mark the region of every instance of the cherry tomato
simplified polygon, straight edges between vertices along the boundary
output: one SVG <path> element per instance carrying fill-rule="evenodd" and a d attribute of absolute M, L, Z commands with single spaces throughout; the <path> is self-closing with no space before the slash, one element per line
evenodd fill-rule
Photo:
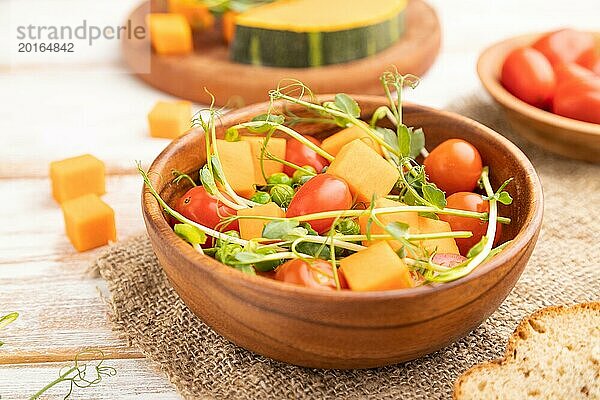
<path fill-rule="evenodd" d="M 575 62 L 582 54 L 595 46 L 595 40 L 592 34 L 571 29 L 564 29 L 549 33 L 543 36 L 534 43 L 532 47 L 542 53 L 548 60 L 552 64 Z"/>
<path fill-rule="evenodd" d="M 298 259 L 287 261 L 287 262 L 277 268 L 275 274 L 275 279 L 281 281 L 295 284 L 303 286 L 327 290 L 336 290 L 336 286 L 333 274 L 332 265 L 328 261 L 320 259 L 311 260 L 310 262 Z M 346 281 L 340 278 L 340 284 L 342 288 L 348 288 L 341 285 Z M 341 278 L 339 272 L 337 277 Z"/>
<path fill-rule="evenodd" d="M 582 54 L 577 60 L 578 64 L 590 70 L 596 74 L 600 76 L 600 53 L 595 49 L 590 49 Z"/>
<path fill-rule="evenodd" d="M 556 114 L 583 121 L 600 124 L 600 75 L 585 79 L 573 80 L 565 83 L 558 86 L 553 104 L 552 111 Z"/>
<path fill-rule="evenodd" d="M 482 171 L 482 159 L 477 149 L 469 143 L 460 139 L 449 139 L 437 146 L 428 156 L 424 161 L 425 171 L 428 176 L 430 181 L 434 183 L 442 190 L 449 194 L 461 191 L 472 191 L 476 186 Z"/>
<path fill-rule="evenodd" d="M 209 195 L 205 188 L 201 186 L 197 186 L 187 191 L 177 202 L 174 208 L 188 219 L 213 229 L 221 222 L 221 218 L 236 215 L 236 211 Z M 223 231 L 228 230 L 234 230 L 239 231 L 239 223 L 235 221 L 222 228 L 218 227 Z M 212 241 L 208 239 L 207 246 L 211 245 Z"/>
<path fill-rule="evenodd" d="M 480 241 L 487 231 L 488 223 L 475 218 L 464 217 L 449 215 L 439 215 L 439 218 L 449 223 L 451 227 L 452 231 L 471 231 L 474 235 L 469 238 L 461 238 L 455 239 L 461 254 L 466 255 L 471 248 Z M 489 212 L 489 202 L 483 199 L 480 194 L 469 192 L 459 192 L 453 194 L 447 198 L 447 207 L 457 209 L 478 212 Z M 501 227 L 499 223 L 497 225 L 495 244 L 498 243 L 501 235 Z"/>
<path fill-rule="evenodd" d="M 559 64 L 554 67 L 555 75 L 556 75 L 557 89 L 558 91 L 558 86 L 574 80 L 578 80 L 590 78 L 595 76 L 593 72 L 585 68 L 580 65 L 573 63 L 569 63 L 565 64 Z"/>
<path fill-rule="evenodd" d="M 451 268 L 465 261 L 466 257 L 457 254 L 449 253 L 436 253 L 432 259 L 433 263 Z"/>
<path fill-rule="evenodd" d="M 511 52 L 506 58 L 503 65 L 501 73 L 501 83 L 508 91 L 516 97 L 525 102 L 536 107 L 543 108 L 548 108 L 551 102 L 556 83 L 554 72 L 550 63 L 539 51 L 531 48 L 520 48 Z"/>
<path fill-rule="evenodd" d="M 320 212 L 351 209 L 352 203 L 352 196 L 347 183 L 342 179 L 329 174 L 319 174 L 306 182 L 297 192 L 294 196 L 287 210 L 286 215 L 289 218 Z M 335 218 L 308 221 L 314 230 L 320 233 L 328 232 Z"/>
<path fill-rule="evenodd" d="M 319 174 L 323 169 L 324 167 L 329 165 L 329 162 L 323 157 L 296 139 L 291 138 L 287 140 L 285 160 L 300 166 L 305 166 L 307 165 L 313 167 Z M 306 136 L 304 137 L 319 147 L 321 145 L 321 141 L 311 136 Z M 284 171 L 287 175 L 292 176 L 296 170 L 288 166 L 284 166 Z"/>

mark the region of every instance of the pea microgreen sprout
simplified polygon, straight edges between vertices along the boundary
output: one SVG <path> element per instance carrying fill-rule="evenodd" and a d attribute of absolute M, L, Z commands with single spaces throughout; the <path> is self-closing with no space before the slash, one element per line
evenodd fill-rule
<path fill-rule="evenodd" d="M 194 187 L 198 186 L 197 185 L 196 183 L 189 175 L 174 169 L 172 171 L 172 175 L 174 176 L 173 183 L 177 184 L 184 179 L 189 181 L 190 184 Z"/>
<path fill-rule="evenodd" d="M 206 234 L 214 238 L 228 240 L 233 243 L 243 246 L 247 244 L 247 241 L 242 239 L 236 238 L 205 226 L 197 223 L 187 218 L 169 206 L 156 190 L 151 182 L 147 172 L 142 169 L 140 161 L 137 164 L 138 171 L 144 180 L 145 185 L 161 206 L 165 211 L 179 222 L 188 224 L 197 228 Z"/>
<path fill-rule="evenodd" d="M 42 395 L 52 388 L 64 382 L 69 382 L 69 390 L 63 399 L 68 399 L 76 388 L 86 388 L 99 385 L 105 377 L 111 377 L 117 375 L 117 370 L 111 366 L 104 365 L 105 354 L 100 350 L 92 350 L 88 349 L 81 352 L 76 355 L 72 366 L 66 366 L 59 371 L 59 377 L 45 386 L 29 398 L 31 400 L 39 399 Z M 88 364 L 82 364 L 83 359 L 98 360 L 93 367 L 93 375 L 89 374 Z"/>
<path fill-rule="evenodd" d="M 201 245 L 205 243 L 207 239 L 205 233 L 196 227 L 188 224 L 175 224 L 174 228 L 174 232 L 180 237 L 192 245 L 199 253 L 203 254 L 203 251 Z"/>
<path fill-rule="evenodd" d="M 486 234 L 482 237 L 481 241 L 472 248 L 469 252 L 467 261 L 448 272 L 439 274 L 429 273 L 425 276 L 427 280 L 434 282 L 447 282 L 455 280 L 465 276 L 472 272 L 478 266 L 488 258 L 492 250 L 494 240 L 496 235 L 497 207 L 498 202 L 497 197 L 500 197 L 501 190 L 494 194 L 489 178 L 489 168 L 484 166 L 481 176 L 481 181 L 489 201 L 489 220 Z"/>
<path fill-rule="evenodd" d="M 13 322 L 18 318 L 19 314 L 16 312 L 12 312 L 8 314 L 1 317 L 0 318 L 0 329 L 2 329 Z M 0 342 L 0 347 L 4 344 L 1 340 Z"/>

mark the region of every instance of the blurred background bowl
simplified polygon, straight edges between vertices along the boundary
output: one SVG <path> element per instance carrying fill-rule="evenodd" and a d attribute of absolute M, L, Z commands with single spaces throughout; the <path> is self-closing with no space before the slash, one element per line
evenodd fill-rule
<path fill-rule="evenodd" d="M 500 74 L 505 58 L 513 49 L 531 44 L 543 34 L 527 34 L 507 39 L 495 44 L 483 51 L 478 60 L 477 71 L 482 84 L 488 92 L 503 108 L 509 121 L 516 132 L 533 143 L 551 152 L 570 158 L 597 163 L 600 163 L 600 125 L 571 119 L 537 108 L 522 101 L 507 91 L 500 82 Z"/>

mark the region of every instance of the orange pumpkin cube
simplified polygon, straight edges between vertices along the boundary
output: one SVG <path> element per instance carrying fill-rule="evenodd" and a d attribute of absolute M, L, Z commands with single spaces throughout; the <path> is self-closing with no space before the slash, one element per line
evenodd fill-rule
<path fill-rule="evenodd" d="M 190 102 L 186 101 L 178 101 L 172 102 L 158 101 L 148 115 L 149 128 L 151 137 L 161 138 L 174 139 L 179 137 L 190 130 L 192 117 L 192 106 Z"/>
<path fill-rule="evenodd" d="M 252 196 L 255 190 L 254 183 L 256 175 L 254 165 L 251 147 L 250 143 L 246 141 L 229 142 L 225 140 L 218 139 L 216 145 L 218 151 L 224 174 L 228 182 L 236 193 L 241 196 L 248 198 Z"/>
<path fill-rule="evenodd" d="M 349 143 L 344 145 L 328 168 L 327 173 L 331 174 L 345 180 L 358 201 L 367 202 L 371 202 L 374 195 L 377 198 L 386 196 L 394 186 L 400 175 L 397 169 L 382 157 L 372 148 L 360 139 L 356 139 Z"/>
<path fill-rule="evenodd" d="M 379 154 L 383 155 L 381 147 L 371 136 L 358 126 L 353 126 L 342 130 L 324 139 L 321 145 L 321 148 L 333 156 L 337 156 L 342 147 L 354 140 L 359 139 L 363 141 Z"/>
<path fill-rule="evenodd" d="M 66 234 L 77 251 L 84 251 L 107 244 L 111 241 L 116 241 L 116 231 L 115 226 L 114 211 L 95 194 L 89 194 L 63 202 L 61 206 L 63 212 Z"/>
<path fill-rule="evenodd" d="M 239 222 L 240 236 L 242 239 L 249 240 L 262 237 L 262 234 L 265 224 L 271 221 L 262 219 L 240 219 Z M 251 216 L 274 217 L 282 218 L 285 217 L 285 212 L 274 202 L 269 203 L 251 208 L 241 209 L 237 211 L 237 216 Z"/>
<path fill-rule="evenodd" d="M 260 160 L 263 143 L 265 138 L 256 136 L 243 136 L 241 140 L 250 143 L 255 171 L 255 183 L 261 185 L 265 185 L 266 183 L 262 173 Z M 283 138 L 277 138 L 271 137 L 267 144 L 267 150 L 275 156 L 285 160 L 287 141 Z M 283 172 L 284 166 L 279 162 L 272 160 L 265 159 L 263 162 L 265 175 L 268 177 L 273 174 L 279 172 Z"/>
<path fill-rule="evenodd" d="M 105 167 L 104 163 L 92 155 L 87 154 L 50 163 L 50 176 L 52 184 L 52 193 L 54 198 L 58 203 L 90 193 L 101 195 L 105 193 Z"/>
<path fill-rule="evenodd" d="M 452 238 L 447 238 L 443 239 L 433 239 L 421 241 L 422 247 L 430 253 L 437 250 L 437 253 L 445 253 L 460 254 L 459 250 L 454 239 Z M 445 232 L 451 232 L 451 227 L 447 222 L 424 217 L 418 217 L 419 221 L 419 233 L 423 234 Z"/>
<path fill-rule="evenodd" d="M 393 222 L 401 222 L 409 225 L 409 233 L 419 233 L 419 216 L 417 212 L 396 212 L 398 213 L 381 214 L 377 215 L 378 220 L 385 226 Z M 375 201 L 375 209 L 380 208 L 396 207 L 405 205 L 406 204 L 384 198 L 380 198 Z M 362 234 L 366 235 L 369 216 L 365 215 L 360 217 L 359 218 L 359 223 Z M 371 225 L 370 234 L 387 234 L 386 230 L 373 222 Z M 395 251 L 399 250 L 402 246 L 397 240 L 389 240 L 388 242 Z M 378 242 L 380 240 L 373 240 L 369 241 L 363 241 L 363 245 L 368 246 Z"/>
<path fill-rule="evenodd" d="M 168 12 L 182 15 L 186 18 L 192 28 L 200 30 L 207 30 L 214 27 L 214 17 L 206 5 L 197 0 L 168 0 Z"/>
<path fill-rule="evenodd" d="M 341 270 L 351 290 L 356 291 L 365 291 L 388 290 L 408 288 L 412 287 L 414 284 L 408 268 L 402 260 L 394 251 L 387 241 L 380 241 L 365 249 L 340 260 Z"/>
<path fill-rule="evenodd" d="M 186 55 L 193 52 L 193 40 L 191 28 L 189 23 L 185 16 L 179 14 L 163 13 L 152 13 L 147 16 L 147 24 L 149 28 L 150 36 L 152 45 L 155 51 L 159 55 Z"/>

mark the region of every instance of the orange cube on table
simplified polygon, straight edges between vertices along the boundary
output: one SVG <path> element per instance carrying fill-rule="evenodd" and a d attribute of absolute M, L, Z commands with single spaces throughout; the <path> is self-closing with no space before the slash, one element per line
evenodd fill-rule
<path fill-rule="evenodd" d="M 77 251 L 84 251 L 104 245 L 108 244 L 109 241 L 116 241 L 116 232 L 114 215 L 114 211 L 95 194 L 90 194 L 66 201 L 61 205 L 63 213 L 66 231 L 68 237 Z"/>
<path fill-rule="evenodd" d="M 150 134 L 152 137 L 172 139 L 178 138 L 189 130 L 191 126 L 192 114 L 192 106 L 190 102 L 186 101 L 176 101 L 172 102 L 158 101 L 148 115 Z"/>
<path fill-rule="evenodd" d="M 87 154 L 50 163 L 50 176 L 52 184 L 52 195 L 58 203 L 84 195 L 92 193 L 97 195 L 101 195 L 105 193 L 105 167 L 103 162 L 91 155 Z"/>
<path fill-rule="evenodd" d="M 179 14 L 163 13 L 154 13 L 147 16 L 147 24 L 149 28 L 151 41 L 153 47 L 157 54 L 162 55 L 186 55 L 193 52 L 193 40 L 191 28 L 189 23 L 185 16 Z"/>
<path fill-rule="evenodd" d="M 358 291 L 392 290 L 396 289 L 409 288 L 413 286 L 413 281 L 407 266 L 391 247 L 387 241 L 380 241 L 364 250 L 360 251 L 340 260 L 340 268 L 351 290 Z"/>
<path fill-rule="evenodd" d="M 360 139 L 357 139 L 343 146 L 331 164 L 326 172 L 343 179 L 347 182 L 354 196 L 356 196 L 358 201 L 370 203 L 373 197 L 379 198 L 387 195 L 395 185 L 400 176 L 398 170 L 381 156 L 371 147 Z"/>
<path fill-rule="evenodd" d="M 249 240 L 262 237 L 262 234 L 265 224 L 271 221 L 262 219 L 239 219 L 240 236 L 242 239 Z M 285 212 L 274 202 L 269 203 L 251 208 L 241 209 L 237 211 L 237 216 L 252 216 L 273 217 L 277 217 L 281 218 L 285 217 Z"/>

